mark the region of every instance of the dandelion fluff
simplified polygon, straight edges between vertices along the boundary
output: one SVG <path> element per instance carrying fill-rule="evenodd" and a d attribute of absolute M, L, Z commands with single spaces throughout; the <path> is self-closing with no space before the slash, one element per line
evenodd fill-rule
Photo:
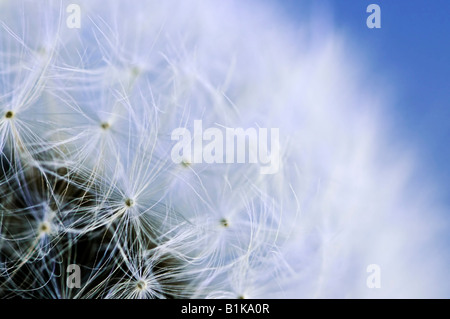
<path fill-rule="evenodd" d="M 109 1 L 78 1 L 83 16 L 80 30 L 66 27 L 66 1 L 45 1 L 38 5 L 30 1 L 0 1 L 0 198 L 0 293 L 1 297 L 70 298 L 290 298 L 443 297 L 449 290 L 444 285 L 444 261 L 437 251 L 438 235 L 446 226 L 440 215 L 444 208 L 410 182 L 418 173 L 413 153 L 392 147 L 388 133 L 389 97 L 380 85 L 375 92 L 361 80 L 368 77 L 360 56 L 343 35 L 334 33 L 329 25 L 316 29 L 320 15 L 300 21 L 298 29 L 284 22 L 269 4 L 207 1 Z M 277 174 L 263 175 L 258 164 L 225 163 L 219 164 L 198 163 L 187 157 L 180 164 L 171 161 L 171 133 L 179 127 L 193 132 L 195 120 L 201 120 L 204 128 L 280 128 L 280 165 Z M 369 289 L 366 285 L 367 265 L 379 264 L 383 272 L 382 289 Z M 65 279 L 68 266 L 74 264 L 81 266 L 81 287 L 70 288 Z"/>

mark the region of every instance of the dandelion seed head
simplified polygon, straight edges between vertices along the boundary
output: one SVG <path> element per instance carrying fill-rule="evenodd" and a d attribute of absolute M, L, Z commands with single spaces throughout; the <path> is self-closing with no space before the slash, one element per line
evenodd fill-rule
<path fill-rule="evenodd" d="M 9 106 L 0 125 L 0 295 L 9 297 L 138 298 L 186 298 L 193 297 L 246 298 L 374 296 L 365 289 L 364 266 L 375 261 L 389 266 L 391 286 L 384 286 L 377 296 L 426 295 L 433 291 L 424 278 L 433 283 L 444 271 L 425 276 L 416 275 L 435 265 L 432 258 L 417 258 L 417 232 L 431 237 L 435 225 L 420 226 L 431 199 L 419 201 L 416 190 L 410 190 L 410 159 L 382 139 L 384 115 L 380 123 L 376 111 L 385 101 L 363 83 L 367 76 L 354 73 L 362 68 L 342 37 L 324 26 L 318 32 L 308 18 L 300 21 L 295 31 L 269 6 L 239 1 L 211 2 L 198 0 L 182 1 L 114 1 L 106 5 L 99 0 L 79 0 L 83 11 L 82 33 L 66 28 L 62 3 L 45 0 L 45 5 L 19 0 L 0 3 L 2 7 L 0 23 L 0 105 Z M 211 164 L 195 162 L 185 154 L 180 164 L 170 161 L 171 133 L 175 128 L 193 129 L 193 122 L 202 118 L 204 128 L 263 127 L 280 128 L 280 171 L 273 175 L 261 175 L 258 164 L 241 163 Z M 65 287 L 62 275 L 71 263 L 83 268 L 83 287 L 73 290 Z M 396 158 L 396 164 L 384 158 Z"/>

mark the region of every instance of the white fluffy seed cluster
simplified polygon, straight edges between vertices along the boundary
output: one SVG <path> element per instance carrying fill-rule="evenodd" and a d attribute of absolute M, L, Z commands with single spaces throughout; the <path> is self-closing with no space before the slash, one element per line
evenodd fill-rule
<path fill-rule="evenodd" d="M 383 121 L 379 120 L 380 99 L 359 80 L 365 79 L 341 37 L 315 26 L 314 19 L 301 21 L 297 29 L 282 22 L 281 17 L 255 2 L 244 4 L 234 1 L 110 1 L 77 1 L 81 10 L 81 28 L 67 28 L 67 1 L 0 1 L 0 297 L 75 298 L 214 298 L 413 297 L 442 295 L 440 260 L 426 257 L 433 242 L 419 240 L 433 237 L 437 216 L 422 216 L 431 201 L 409 185 L 411 158 L 385 142 Z M 281 165 L 277 174 L 261 175 L 257 164 L 222 164 L 174 163 L 171 159 L 171 132 L 178 127 L 192 128 L 194 121 L 201 119 L 206 127 L 280 127 Z M 368 289 L 366 282 L 368 264 L 379 264 L 383 276 L 381 289 Z M 81 287 L 70 287 L 66 281 L 68 265 L 79 265 Z"/>

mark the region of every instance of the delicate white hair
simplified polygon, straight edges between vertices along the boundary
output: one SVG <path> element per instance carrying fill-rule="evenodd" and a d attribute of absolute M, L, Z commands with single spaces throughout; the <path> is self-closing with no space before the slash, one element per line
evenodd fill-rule
<path fill-rule="evenodd" d="M 424 178 L 419 186 L 412 179 L 426 176 L 426 167 L 417 162 L 412 150 L 390 134 L 390 97 L 381 80 L 375 81 L 363 62 L 363 56 L 345 35 L 337 33 L 317 14 L 291 25 L 268 3 L 192 0 L 77 1 L 81 10 L 81 29 L 66 26 L 68 1 L 4 1 L 0 1 L 0 167 L 0 295 L 58 298 L 357 298 L 448 297 L 441 240 L 447 225 L 443 217 L 444 208 L 433 194 L 438 185 Z M 177 127 L 191 128 L 198 118 L 208 127 L 280 128 L 281 164 L 277 174 L 262 175 L 255 164 L 219 164 L 175 163 L 170 159 L 171 133 Z M 67 265 L 74 263 L 82 265 L 82 288 L 70 290 L 62 279 Z M 379 265 L 381 288 L 367 287 L 368 265 Z"/>

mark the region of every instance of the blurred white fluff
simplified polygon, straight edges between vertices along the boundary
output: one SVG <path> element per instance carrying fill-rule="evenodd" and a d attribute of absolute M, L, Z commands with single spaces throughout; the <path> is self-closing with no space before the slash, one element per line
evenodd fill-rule
<path fill-rule="evenodd" d="M 81 6 L 82 20 L 81 29 L 67 29 L 65 9 L 72 1 L 0 1 L 0 147 L 14 172 L 0 180 L 4 189 L 11 187 L 11 180 L 26 180 L 31 168 L 52 177 L 58 169 L 65 169 L 64 182 L 91 195 L 88 204 L 75 204 L 53 190 L 42 196 L 27 195 L 27 185 L 20 186 L 28 203 L 36 203 L 19 218 L 35 218 L 25 226 L 9 221 L 19 211 L 9 190 L 2 191 L 0 219 L 1 287 L 8 297 L 28 288 L 14 286 L 20 267 L 37 267 L 59 261 L 63 265 L 72 263 L 60 258 L 77 245 L 77 239 L 104 230 L 113 229 L 97 248 L 107 253 L 91 267 L 92 273 L 82 279 L 94 283 L 74 292 L 54 283 L 51 273 L 48 280 L 25 278 L 41 297 L 64 298 L 102 297 L 107 298 L 201 297 L 212 298 L 309 298 L 448 297 L 443 256 L 439 254 L 438 233 L 444 229 L 440 206 L 419 188 L 409 185 L 416 166 L 411 155 L 391 146 L 383 118 L 388 118 L 381 89 L 374 93 L 364 82 L 367 75 L 342 37 L 327 29 L 317 30 L 314 16 L 294 30 L 283 22 L 281 17 L 255 2 L 221 1 L 75 1 Z M 175 164 L 170 160 L 171 131 L 178 127 L 192 128 L 194 120 L 202 119 L 204 127 L 280 127 L 282 154 L 281 170 L 275 175 L 260 175 L 254 164 Z M 382 288 L 370 290 L 366 285 L 366 266 L 373 263 L 381 266 Z M 103 266 L 121 270 L 121 279 L 102 276 Z M 57 216 L 45 225 L 46 211 Z M 46 187 L 50 189 L 51 178 L 44 178 Z"/>

